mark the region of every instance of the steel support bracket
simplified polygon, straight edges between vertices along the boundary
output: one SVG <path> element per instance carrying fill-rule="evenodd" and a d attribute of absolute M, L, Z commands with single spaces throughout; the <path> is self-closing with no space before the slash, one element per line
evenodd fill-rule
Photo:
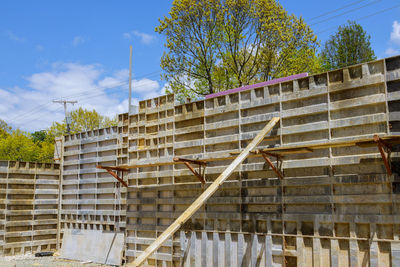
<path fill-rule="evenodd" d="M 388 175 L 391 176 L 392 174 L 392 172 L 390 164 L 390 155 L 392 146 L 381 139 L 378 135 L 374 135 L 374 141 L 375 141 L 377 145 L 382 158 Z M 384 148 L 386 148 L 386 153 Z"/>
<path fill-rule="evenodd" d="M 176 157 L 173 158 L 174 162 L 182 162 L 199 180 L 202 184 L 205 184 L 205 168 L 207 164 L 206 162 L 198 160 L 187 159 Z M 196 171 L 191 164 L 197 164 L 199 168 L 199 171 Z"/>
<path fill-rule="evenodd" d="M 260 150 L 259 151 L 259 152 L 267 163 L 280 179 L 282 180 L 285 178 L 279 169 L 281 167 L 282 161 L 282 157 L 279 155 L 274 153 L 270 153 Z M 276 157 L 277 162 L 277 166 L 274 165 L 268 156 Z M 280 162 L 280 167 L 279 165 Z"/>
<path fill-rule="evenodd" d="M 99 169 L 103 169 L 105 170 L 116 179 L 123 185 L 126 187 L 128 187 L 127 183 L 123 180 L 123 172 L 126 171 L 127 171 L 127 169 L 115 167 L 109 167 L 98 165 L 95 167 Z M 121 171 L 122 171 L 122 180 L 116 173 L 112 170 Z"/>

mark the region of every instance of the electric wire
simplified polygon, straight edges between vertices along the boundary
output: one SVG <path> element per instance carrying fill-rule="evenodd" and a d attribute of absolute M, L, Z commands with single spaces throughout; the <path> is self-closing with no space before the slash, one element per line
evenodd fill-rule
<path fill-rule="evenodd" d="M 374 4 L 383 0 L 376 0 L 360 7 L 354 8 L 347 11 L 341 13 L 337 15 L 329 17 L 320 21 L 313 23 L 309 25 L 312 26 L 328 21 L 337 17 L 339 17 L 352 12 L 356 11 L 360 9 Z"/>
<path fill-rule="evenodd" d="M 381 10 L 370 14 L 365 16 L 354 19 L 356 21 L 358 21 L 373 17 L 374 16 L 391 10 L 395 8 L 400 7 L 400 4 L 399 4 L 392 6 L 388 8 L 384 9 Z M 334 29 L 338 28 L 335 26 L 336 27 L 331 27 L 321 31 L 316 32 L 315 34 L 320 34 L 328 31 Z"/>
<path fill-rule="evenodd" d="M 307 20 L 309 22 L 321 17 L 331 14 L 346 8 L 364 1 L 367 1 L 365 0 L 360 0 L 353 2 L 341 7 L 324 13 L 315 17 L 311 18 Z"/>
<path fill-rule="evenodd" d="M 128 80 L 126 81 L 117 83 L 112 85 L 100 87 L 97 87 L 91 90 L 84 91 L 74 95 L 69 95 L 65 97 L 62 97 L 62 99 L 68 99 L 75 98 L 81 96 L 86 96 L 91 97 L 90 93 L 95 93 L 99 90 L 106 90 L 120 88 L 120 87 L 125 85 L 129 85 L 129 81 Z M 26 118 L 36 114 L 53 104 L 51 102 L 49 103 L 45 103 L 35 107 L 34 108 L 30 110 L 17 115 L 9 120 L 11 122 L 20 120 L 21 118 L 26 119 Z M 162 71 L 157 71 L 135 77 L 135 79 L 149 78 L 159 74 Z M 142 86 L 146 85 L 148 84 L 142 84 L 144 85 Z M 137 86 L 134 88 L 138 88 Z M 99 94 L 102 95 L 103 93 Z"/>
<path fill-rule="evenodd" d="M 82 104 L 87 103 L 87 101 L 85 103 L 85 100 L 96 98 L 100 96 L 105 96 L 107 95 L 105 91 L 100 91 L 102 92 L 93 92 L 97 94 L 90 94 L 78 99 L 79 103 Z M 15 120 L 18 121 L 13 123 L 17 125 L 23 124 L 29 119 L 31 119 L 33 115 L 34 116 L 45 110 L 45 107 L 44 107 L 34 112 L 28 114 L 21 119 L 19 120 Z M 141 88 L 146 86 L 152 83 L 153 82 L 147 82 L 149 83 L 144 83 L 138 86 L 133 87 L 135 88 Z M 48 105 L 52 105 L 50 104 L 45 104 Z"/>

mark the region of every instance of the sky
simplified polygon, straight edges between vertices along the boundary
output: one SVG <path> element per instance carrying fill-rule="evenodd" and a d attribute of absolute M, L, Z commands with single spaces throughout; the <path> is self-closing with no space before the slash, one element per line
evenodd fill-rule
<path fill-rule="evenodd" d="M 159 24 L 158 19 L 168 15 L 173 1 L 161 0 L 146 1 L 132 0 L 109 1 L 103 0 L 61 0 L 57 1 L 49 0 L 2 0 L 0 4 L 0 118 L 15 127 L 30 132 L 48 128 L 53 121 L 62 121 L 64 117 L 63 105 L 51 102 L 62 99 L 79 101 L 76 105 L 68 105 L 69 110 L 79 108 L 94 109 L 103 115 L 111 116 L 128 111 L 129 46 L 133 45 L 133 62 L 132 66 L 133 78 L 133 103 L 161 95 L 165 92 L 165 81 L 160 79 L 160 59 L 164 51 L 165 38 L 154 31 Z M 342 0 L 332 1 L 310 0 L 280 0 L 281 5 L 290 13 L 303 17 L 317 35 L 322 45 L 339 26 L 345 24 L 347 20 L 356 20 L 371 36 L 371 43 L 378 59 L 400 54 L 400 0 Z"/>

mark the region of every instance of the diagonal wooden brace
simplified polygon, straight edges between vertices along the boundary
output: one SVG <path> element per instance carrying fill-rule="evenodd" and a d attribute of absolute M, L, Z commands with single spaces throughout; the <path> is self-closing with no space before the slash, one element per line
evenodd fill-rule
<path fill-rule="evenodd" d="M 176 162 L 183 162 L 188 169 L 199 179 L 202 184 L 205 184 L 204 174 L 204 170 L 202 174 L 201 169 L 201 167 L 205 167 L 207 164 L 206 162 L 195 160 L 179 158 L 180 157 L 175 157 L 173 160 Z M 199 165 L 199 172 L 198 172 L 192 167 L 190 163 L 197 164 Z"/>
<path fill-rule="evenodd" d="M 109 167 L 107 167 L 99 165 L 95 167 L 97 168 L 106 170 L 110 175 L 111 175 L 115 178 L 122 184 L 126 187 L 128 187 L 127 183 L 116 174 L 113 170 L 113 168 Z M 115 168 L 114 169 L 122 171 L 126 170 L 125 169 Z"/>
<path fill-rule="evenodd" d="M 384 146 L 388 152 L 388 156 L 390 154 L 391 150 L 391 145 L 383 141 L 378 135 L 374 135 L 374 140 L 377 144 L 378 148 L 382 158 L 387 172 L 390 177 L 392 174 L 390 163 L 388 158 L 389 158 L 386 154 L 384 150 Z"/>
<path fill-rule="evenodd" d="M 260 151 L 260 152 L 262 156 L 271 168 L 277 175 L 282 181 L 284 178 L 283 174 L 277 169 L 269 158 L 268 155 L 272 155 L 269 153 L 265 152 L 261 150 Z M 280 158 L 277 154 L 276 156 L 278 160 Z"/>

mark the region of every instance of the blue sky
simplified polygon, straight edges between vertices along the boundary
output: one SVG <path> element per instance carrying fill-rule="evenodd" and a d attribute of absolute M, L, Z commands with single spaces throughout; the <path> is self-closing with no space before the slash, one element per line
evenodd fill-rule
<path fill-rule="evenodd" d="M 53 99 L 65 98 L 79 101 L 74 107 L 94 108 L 102 114 L 110 116 L 127 111 L 127 87 L 129 60 L 129 45 L 133 45 L 134 102 L 159 95 L 163 93 L 164 82 L 160 80 L 160 72 L 159 61 L 163 51 L 164 38 L 153 31 L 159 18 L 167 14 L 170 9 L 172 1 L 161 0 L 155 1 L 118 1 L 92 0 L 46 1 L 42 0 L 32 1 L 6 0 L 0 2 L 0 117 L 15 126 L 28 131 L 44 129 L 51 125 L 51 121 L 59 121 L 63 119 L 63 110 L 61 105 L 52 103 Z M 347 0 L 327 1 L 307 0 L 303 1 L 281 0 L 280 3 L 291 13 L 303 17 L 314 30 L 322 44 L 338 26 L 350 19 L 357 20 L 371 36 L 372 46 L 377 56 L 381 58 L 400 53 L 400 7 L 390 8 L 400 4 L 399 0 Z M 388 11 L 372 16 L 371 15 L 389 8 Z M 349 7 L 334 12 L 345 5 Z"/>

